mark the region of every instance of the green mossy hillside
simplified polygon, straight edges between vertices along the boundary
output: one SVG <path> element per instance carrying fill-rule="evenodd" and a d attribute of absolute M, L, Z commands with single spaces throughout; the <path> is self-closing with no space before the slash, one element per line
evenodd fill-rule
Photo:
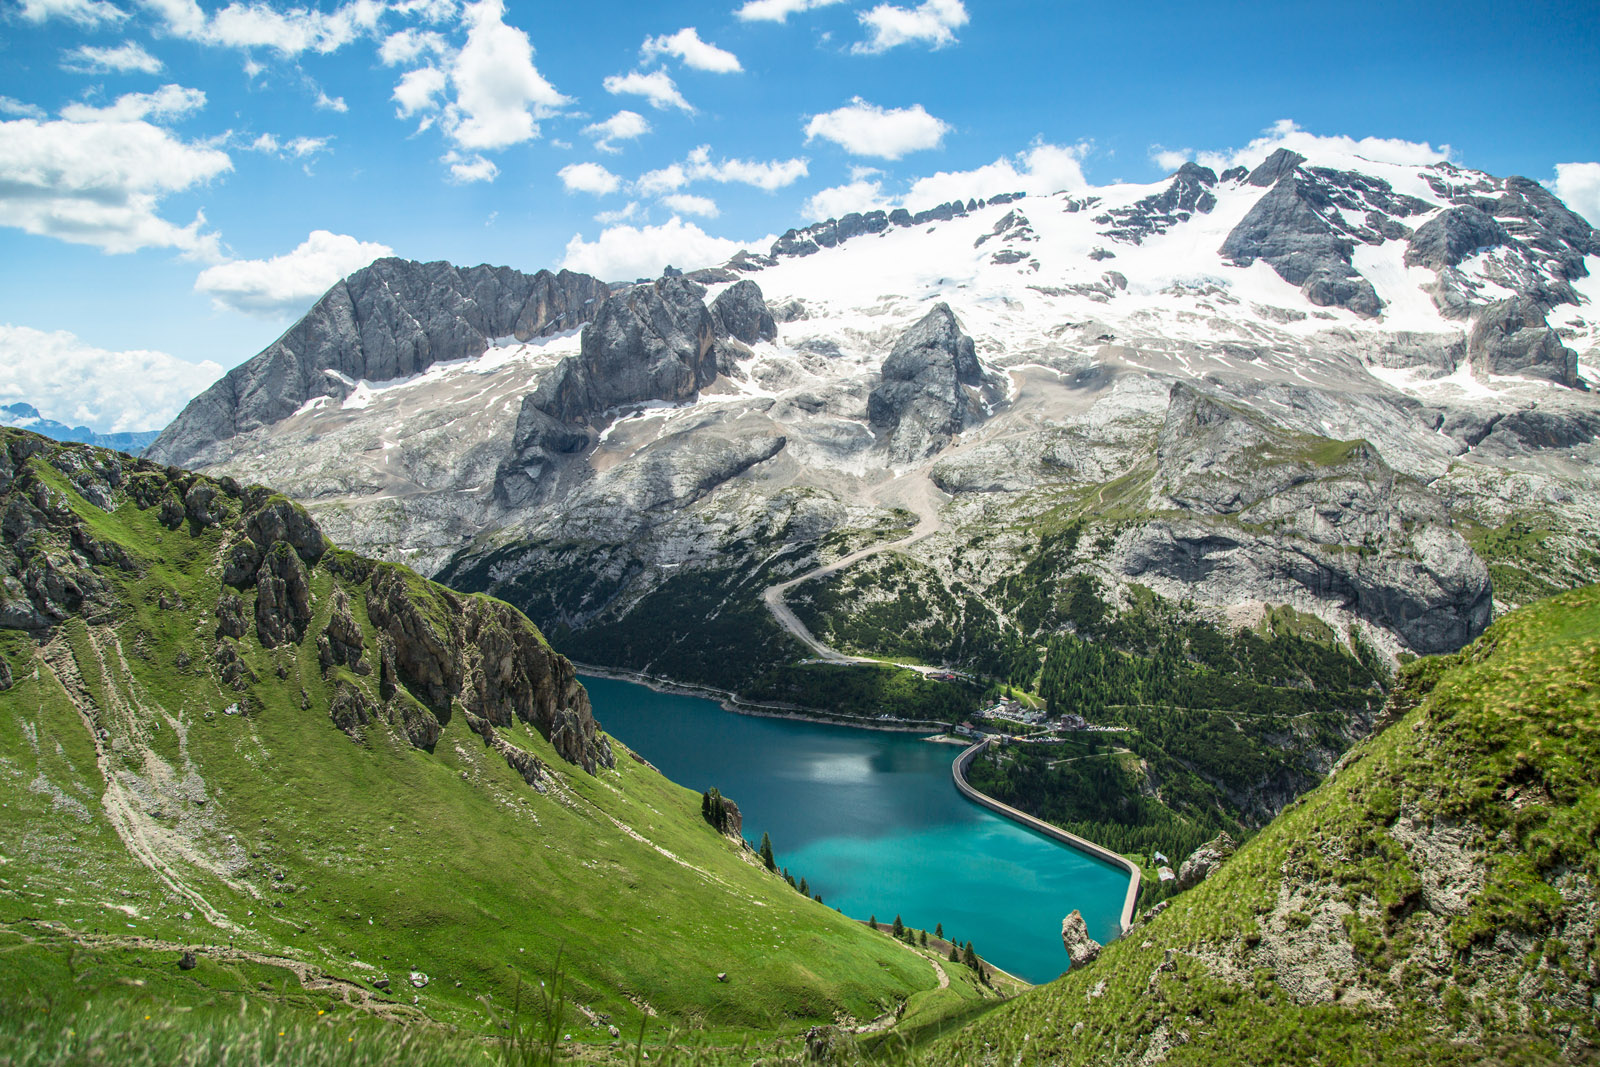
<path fill-rule="evenodd" d="M 800 894 L 700 818 L 699 796 L 668 781 L 599 730 L 570 666 L 517 611 L 488 597 L 459 595 L 395 568 L 331 548 L 303 511 L 281 497 L 98 450 L 0 431 L 0 592 L 0 1002 L 44 1012 L 106 1001 L 225 1011 L 254 998 L 294 1012 L 426 1019 L 474 1032 L 563 963 L 576 1040 L 610 1045 L 609 1025 L 633 1033 L 642 1020 L 722 1038 L 793 1031 L 817 1021 L 874 1017 L 937 980 L 927 961 Z M 183 950 L 198 950 L 196 970 L 176 968 Z"/>
<path fill-rule="evenodd" d="M 1594 998 L 1600 987 L 1600 902 L 1600 587 L 1587 587 L 1539 603 L 1502 619 L 1458 654 L 1418 661 L 1404 670 L 1387 705 L 1388 728 L 1350 753 L 1327 782 L 1291 806 L 1207 879 L 1105 949 L 1096 961 L 999 1009 L 933 1049 L 929 1063 L 1190 1064 L 1445 1064 L 1593 1062 L 1600 1050 Z"/>

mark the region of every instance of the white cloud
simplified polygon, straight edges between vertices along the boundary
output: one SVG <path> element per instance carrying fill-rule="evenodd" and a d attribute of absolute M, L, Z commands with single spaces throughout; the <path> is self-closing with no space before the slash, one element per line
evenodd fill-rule
<path fill-rule="evenodd" d="M 735 13 L 738 18 L 747 21 L 771 21 L 784 23 L 789 15 L 838 4 L 846 0 L 747 0 Z"/>
<path fill-rule="evenodd" d="M 168 84 L 150 93 L 130 93 L 119 96 L 113 104 L 101 108 L 82 103 L 69 104 L 61 109 L 60 116 L 70 122 L 90 123 L 134 122 L 146 119 L 158 121 L 179 119 L 203 108 L 208 98 L 202 90 L 181 87 L 175 84 Z"/>
<path fill-rule="evenodd" d="M 710 236 L 693 223 L 686 223 L 676 217 L 659 226 L 615 226 L 607 228 L 592 242 L 585 241 L 581 235 L 576 235 L 568 242 L 562 266 L 604 279 L 627 279 L 658 276 L 668 264 L 687 270 L 723 262 L 745 246 L 738 242 Z"/>
<path fill-rule="evenodd" d="M 236 260 L 209 267 L 198 275 L 194 288 L 209 295 L 216 307 L 276 318 L 301 312 L 339 280 L 376 259 L 394 254 L 392 249 L 380 243 L 362 242 L 351 236 L 314 229 L 305 241 L 287 254 L 259 260 Z"/>
<path fill-rule="evenodd" d="M 36 105 L 5 96 L 0 96 L 0 114 L 39 119 L 45 118 L 47 114 L 44 109 Z"/>
<path fill-rule="evenodd" d="M 375 32 L 386 7 L 381 0 L 352 0 L 330 12 L 298 7 L 280 11 L 263 2 L 234 2 L 208 16 L 195 0 L 143 0 L 144 5 L 160 16 L 170 34 L 202 44 L 243 49 L 267 48 L 289 57 L 309 51 L 324 54 L 335 52 L 359 37 Z"/>
<path fill-rule="evenodd" d="M 36 23 L 41 23 L 52 18 L 64 18 L 86 28 L 91 28 L 104 24 L 119 24 L 128 17 L 127 12 L 104 0 L 22 0 L 21 14 L 24 19 Z"/>
<path fill-rule="evenodd" d="M 163 63 L 135 42 L 130 41 L 115 47 L 99 47 L 84 45 L 63 54 L 62 68 L 71 72 L 92 74 L 140 72 L 153 75 L 162 71 Z"/>
<path fill-rule="evenodd" d="M 387 66 L 396 66 L 408 64 L 429 53 L 438 56 L 447 56 L 451 50 L 440 33 L 407 28 L 388 35 L 379 47 L 379 59 Z"/>
<path fill-rule="evenodd" d="M 668 195 L 662 198 L 660 203 L 676 214 L 716 218 L 721 213 L 715 201 L 707 197 L 689 194 L 678 193 Z"/>
<path fill-rule="evenodd" d="M 450 169 L 451 181 L 457 184 L 469 184 L 477 182 L 492 182 L 498 177 L 499 171 L 496 164 L 481 154 L 466 155 L 452 150 L 441 159 Z"/>
<path fill-rule="evenodd" d="M 595 220 L 603 225 L 610 225 L 635 218 L 640 212 L 640 204 L 636 201 L 630 201 L 625 207 L 615 210 L 600 212 L 593 216 Z"/>
<path fill-rule="evenodd" d="M 442 23 L 452 21 L 456 16 L 459 7 L 455 0 L 401 0 L 391 4 L 391 10 L 400 14 L 416 17 L 422 21 L 432 23 Z"/>
<path fill-rule="evenodd" d="M 692 68 L 715 73 L 737 73 L 743 69 L 737 57 L 732 53 L 700 39 L 696 27 L 687 27 L 671 35 L 664 35 L 646 39 L 641 48 L 641 55 L 647 62 L 662 54 L 675 56 Z"/>
<path fill-rule="evenodd" d="M 583 192 L 595 195 L 606 195 L 617 191 L 622 183 L 621 179 L 599 164 L 590 162 L 565 165 L 558 174 L 568 192 Z"/>
<path fill-rule="evenodd" d="M 467 41 L 450 66 L 450 78 L 455 90 L 455 100 L 445 108 L 443 123 L 448 134 L 461 148 L 478 150 L 502 148 L 538 137 L 537 121 L 551 117 L 571 101 L 544 78 L 533 64 L 533 48 L 526 33 L 505 23 L 503 0 L 479 0 L 466 6 L 462 19 L 469 28 Z"/>
<path fill-rule="evenodd" d="M 869 32 L 869 39 L 854 46 L 852 51 L 864 54 L 878 54 L 900 45 L 912 43 L 925 43 L 936 49 L 956 43 L 954 30 L 968 23 L 969 17 L 962 0 L 926 0 L 915 8 L 906 8 L 884 3 L 858 15 L 858 19 Z"/>
<path fill-rule="evenodd" d="M 346 113 L 349 109 L 347 104 L 343 97 L 330 98 L 324 91 L 320 90 L 314 105 L 317 109 L 332 111 L 338 113 Z"/>
<path fill-rule="evenodd" d="M 28 119 L 0 122 L 0 224 L 118 254 L 148 247 L 170 247 L 196 258 L 217 258 L 217 236 L 202 232 L 205 219 L 200 213 L 188 226 L 180 226 L 158 215 L 161 199 L 208 181 L 233 167 L 228 154 L 208 144 L 182 141 L 169 131 L 145 121 L 100 117 L 90 108 L 83 121 L 41 121 Z"/>
<path fill-rule="evenodd" d="M 27 402 L 36 406 L 44 417 L 75 425 L 86 425 L 99 433 L 153 430 L 166 425 L 191 398 L 218 378 L 223 370 L 216 362 L 188 363 L 161 352 L 148 350 L 110 351 L 92 346 L 68 331 L 47 332 L 10 324 L 0 325 L 0 402 Z"/>
<path fill-rule="evenodd" d="M 1287 148 L 1320 163 L 1357 165 L 1361 159 L 1403 165 L 1424 165 L 1449 160 L 1452 151 L 1449 145 L 1435 147 L 1425 142 L 1412 142 L 1401 139 L 1368 137 L 1359 140 L 1348 136 L 1320 136 L 1305 131 L 1291 120 L 1284 119 L 1277 122 L 1243 149 L 1198 153 L 1197 161 L 1218 170 L 1240 165 L 1251 166 L 1258 164 L 1278 148 Z"/>
<path fill-rule="evenodd" d="M 1581 215 L 1593 225 L 1600 228 L 1600 162 L 1571 162 L 1556 164 L 1556 177 L 1550 187 L 1571 209 Z"/>
<path fill-rule="evenodd" d="M 850 105 L 813 116 L 806 126 L 807 142 L 820 137 L 838 144 L 851 154 L 897 160 L 910 152 L 938 147 L 950 125 L 928 113 L 920 103 L 908 108 L 884 109 L 855 96 Z"/>
<path fill-rule="evenodd" d="M 426 66 L 406 72 L 402 75 L 393 92 L 391 97 L 397 104 L 396 117 L 407 118 L 421 111 L 430 111 L 439 106 L 436 98 L 445 91 L 447 84 L 446 74 L 434 67 Z"/>
<path fill-rule="evenodd" d="M 652 128 L 644 117 L 630 110 L 620 110 L 608 119 L 584 128 L 584 134 L 594 139 L 595 148 L 605 153 L 616 153 L 622 151 L 614 142 L 635 139 L 649 132 Z"/>
<path fill-rule="evenodd" d="M 675 163 L 666 167 L 646 172 L 635 183 L 635 187 L 639 193 L 648 196 L 654 196 L 680 189 L 690 181 L 689 175 L 682 165 Z"/>
<path fill-rule="evenodd" d="M 903 206 L 912 211 L 922 210 L 945 202 L 989 197 L 1001 193 L 1021 191 L 1034 195 L 1048 194 L 1067 189 L 1080 189 L 1087 185 L 1079 163 L 1084 151 L 1084 146 L 1071 147 L 1035 142 L 1029 149 L 1011 158 L 1003 158 L 974 170 L 959 172 L 941 172 L 916 180 L 902 200 Z"/>
<path fill-rule="evenodd" d="M 724 159 L 719 162 L 711 162 L 709 146 L 699 146 L 690 153 L 686 161 L 686 173 L 691 180 L 707 180 L 723 183 L 742 183 L 771 192 L 789 185 L 808 174 L 808 162 L 802 158 L 762 162 L 749 160 Z"/>
<path fill-rule="evenodd" d="M 623 75 L 612 75 L 604 79 L 604 88 L 614 95 L 630 94 L 644 96 L 657 109 L 675 107 L 692 114 L 695 110 L 682 95 L 665 71 L 659 70 L 648 73 L 636 71 Z"/>
<path fill-rule="evenodd" d="M 890 202 L 884 197 L 881 182 L 874 180 L 860 179 L 847 184 L 823 189 L 806 200 L 802 211 L 808 219 L 817 220 L 840 217 L 853 212 L 862 212 L 890 207 Z"/>
<path fill-rule="evenodd" d="M 1158 144 L 1152 144 L 1149 150 L 1149 159 L 1164 171 L 1175 171 L 1193 158 L 1194 152 L 1190 149 L 1168 149 Z"/>
<path fill-rule="evenodd" d="M 302 159 L 326 151 L 331 138 L 297 137 L 282 143 L 274 134 L 264 133 L 255 138 L 247 147 L 252 151 Z"/>

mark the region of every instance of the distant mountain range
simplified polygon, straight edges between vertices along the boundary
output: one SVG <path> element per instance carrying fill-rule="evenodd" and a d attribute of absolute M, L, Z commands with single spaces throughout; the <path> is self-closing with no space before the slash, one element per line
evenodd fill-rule
<path fill-rule="evenodd" d="M 71 426 L 46 418 L 31 404 L 19 402 L 0 406 L 0 426 L 9 426 L 29 430 L 59 441 L 85 443 L 138 455 L 159 437 L 160 430 L 124 432 L 102 434 L 84 426 Z"/>

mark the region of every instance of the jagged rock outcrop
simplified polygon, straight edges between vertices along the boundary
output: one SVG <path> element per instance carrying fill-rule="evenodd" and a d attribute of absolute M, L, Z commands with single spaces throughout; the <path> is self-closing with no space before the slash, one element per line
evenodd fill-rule
<path fill-rule="evenodd" d="M 1359 204 L 1341 185 L 1342 172 L 1319 172 L 1316 177 L 1292 167 L 1261 197 L 1226 239 L 1219 253 L 1239 266 L 1248 266 L 1256 259 L 1263 259 L 1286 281 L 1299 287 L 1312 304 L 1344 307 L 1364 317 L 1376 316 L 1383 307 L 1371 283 L 1357 272 L 1351 264 L 1355 238 L 1380 242 L 1383 236 L 1351 230 L 1333 208 L 1345 206 L 1341 200 L 1366 209 L 1365 197 Z M 1377 192 L 1392 208 L 1396 202 L 1384 183 L 1350 174 L 1357 193 Z M 1337 229 L 1331 219 L 1340 219 Z"/>
<path fill-rule="evenodd" d="M 869 394 L 868 417 L 875 431 L 887 435 L 891 461 L 899 463 L 916 461 L 940 451 L 954 435 L 983 420 L 990 406 L 1003 395 L 1001 384 L 987 374 L 978 359 L 972 338 L 964 332 L 948 304 L 940 303 L 902 335 L 882 366 L 882 383 Z"/>
<path fill-rule="evenodd" d="M 1491 216 L 1476 207 L 1468 205 L 1446 209 L 1419 227 L 1412 236 L 1403 261 L 1409 266 L 1423 266 L 1438 270 L 1455 266 L 1478 251 L 1507 243 L 1510 238 L 1505 228 Z"/>
<path fill-rule="evenodd" d="M 1237 845 L 1226 831 L 1221 831 L 1217 837 L 1199 847 L 1184 860 L 1179 869 L 1177 881 L 1180 889 L 1188 889 L 1206 879 L 1227 859 L 1236 851 Z"/>
<path fill-rule="evenodd" d="M 1559 336 L 1550 328 L 1544 312 L 1531 298 L 1519 296 L 1491 304 L 1478 312 L 1467 340 L 1467 359 L 1474 373 L 1481 376 L 1506 375 L 1546 379 L 1571 388 L 1577 386 L 1577 354 L 1563 345 Z"/>
<path fill-rule="evenodd" d="M 1084 919 L 1079 910 L 1074 908 L 1063 920 L 1061 930 L 1063 946 L 1073 967 L 1080 967 L 1094 961 L 1099 955 L 1103 946 L 1090 936 Z"/>
<path fill-rule="evenodd" d="M 1244 178 L 1247 184 L 1262 188 L 1269 188 L 1275 185 L 1285 176 L 1292 173 L 1307 160 L 1305 156 L 1286 148 L 1278 148 Z"/>
<path fill-rule="evenodd" d="M 1130 532 L 1120 543 L 1116 565 L 1130 579 L 1159 577 L 1187 585 L 1225 590 L 1228 598 L 1282 601 L 1298 591 L 1320 598 L 1341 598 L 1350 610 L 1397 634 L 1416 652 L 1451 651 L 1477 635 L 1492 617 L 1492 593 L 1487 568 L 1450 524 L 1443 503 L 1427 489 L 1396 473 L 1367 441 L 1339 441 L 1286 431 L 1256 412 L 1210 397 L 1184 382 L 1173 385 L 1167 416 L 1158 439 L 1150 505 L 1158 518 Z"/>
<path fill-rule="evenodd" d="M 671 276 L 618 293 L 605 303 L 595 321 L 584 330 L 580 355 L 566 359 L 522 402 L 511 456 L 502 466 L 496 480 L 496 496 L 510 507 L 523 507 L 534 499 L 541 479 L 565 458 L 586 450 L 612 410 L 653 401 L 683 402 L 691 399 L 718 377 L 720 362 L 731 358 L 721 347 L 736 342 L 741 345 L 776 338 L 776 326 L 757 283 L 743 279 L 722 293 L 709 309 L 704 302 L 705 288 L 683 277 Z M 772 455 L 774 449 L 742 463 L 741 469 Z"/>
<path fill-rule="evenodd" d="M 1145 238 L 1164 233 L 1197 213 L 1206 214 L 1213 210 L 1217 202 L 1213 190 L 1218 180 L 1215 171 L 1191 162 L 1186 162 L 1178 169 L 1168 187 L 1161 193 L 1146 197 L 1127 208 L 1114 208 L 1095 220 L 1111 227 L 1101 232 L 1104 237 L 1138 245 Z"/>
<path fill-rule="evenodd" d="M 432 747 L 456 707 L 463 710 L 478 731 L 520 771 L 533 758 L 492 733 L 524 722 L 545 736 L 562 758 L 591 772 L 615 762 L 573 668 L 514 607 L 485 597 L 458 597 L 402 568 L 333 550 L 305 509 L 261 487 L 247 488 L 81 445 L 55 445 L 36 435 L 0 428 L 0 628 L 47 630 L 74 614 L 94 625 L 116 606 L 108 568 L 135 578 L 147 575 L 152 560 L 97 538 L 74 504 L 52 486 L 51 477 L 66 475 L 83 488 L 86 505 L 107 510 L 129 507 L 164 515 L 179 498 L 192 503 L 189 536 L 221 539 L 216 632 L 209 659 L 220 682 L 244 693 L 260 680 L 248 661 L 252 636 L 261 648 L 316 654 L 324 669 L 343 664 L 358 678 L 370 672 L 363 655 L 368 643 L 346 590 L 364 590 L 366 615 L 378 630 L 380 665 L 376 700 L 365 691 L 372 683 L 340 678 L 329 711 L 334 724 L 357 739 L 382 716 L 397 725 L 418 747 Z M 334 584 L 329 620 L 312 645 L 308 631 L 315 612 L 313 570 Z M 178 669 L 191 669 L 199 658 L 184 648 L 178 655 Z M 181 598 L 161 593 L 162 610 L 180 610 Z M 246 591 L 255 590 L 254 611 L 246 610 Z M 171 526 L 181 530 L 186 518 L 180 508 Z M 285 678 L 286 659 L 277 658 L 278 678 Z"/>
<path fill-rule="evenodd" d="M 334 285 L 300 321 L 260 354 L 240 365 L 192 401 L 147 451 L 152 459 L 176 465 L 204 463 L 214 443 L 286 418 L 314 396 L 345 397 L 356 380 L 382 381 L 414 375 L 438 362 L 476 357 L 501 337 L 531 338 L 573 329 L 592 319 L 609 290 L 593 277 L 566 271 L 529 275 L 504 267 L 459 268 L 444 262 L 421 263 L 391 258 L 379 260 Z"/>
<path fill-rule="evenodd" d="M 731 337 L 747 345 L 776 340 L 777 326 L 774 316 L 764 300 L 761 289 L 755 282 L 745 279 L 734 284 L 719 294 L 712 302 L 710 308 L 714 328 L 718 336 Z"/>

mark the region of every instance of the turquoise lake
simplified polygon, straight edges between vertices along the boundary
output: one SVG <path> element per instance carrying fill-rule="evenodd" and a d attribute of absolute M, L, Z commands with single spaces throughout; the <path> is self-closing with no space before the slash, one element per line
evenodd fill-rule
<path fill-rule="evenodd" d="M 897 913 L 908 926 L 933 930 L 936 923 L 1003 969 L 1036 983 L 1052 980 L 1068 967 L 1060 938 L 1061 921 L 1074 907 L 1082 911 L 1092 935 L 1104 942 L 1116 934 L 1127 874 L 1007 820 L 963 798 L 952 785 L 951 766 L 959 747 L 922 740 L 922 736 L 732 714 L 710 700 L 659 693 L 639 684 L 584 676 L 596 716 L 603 728 L 648 759 L 673 781 L 700 792 L 714 785 L 740 805 L 745 838 L 758 844 L 763 831 L 770 835 L 779 863 L 850 917 L 890 922 Z"/>

